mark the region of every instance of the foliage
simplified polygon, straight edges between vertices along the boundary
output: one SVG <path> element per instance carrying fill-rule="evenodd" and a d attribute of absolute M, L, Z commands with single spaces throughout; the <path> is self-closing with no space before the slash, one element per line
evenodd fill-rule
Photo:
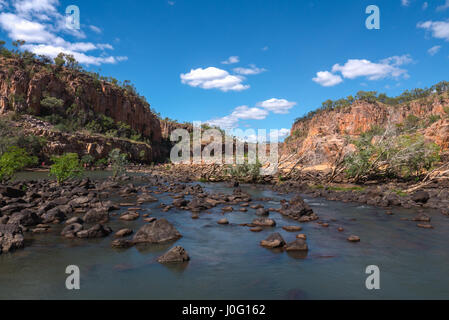
<path fill-rule="evenodd" d="M 399 133 L 393 129 L 389 128 L 383 134 L 377 135 L 372 131 L 363 134 L 357 139 L 350 141 L 356 146 L 356 151 L 345 158 L 345 166 L 347 175 L 357 181 L 364 180 L 373 177 L 394 177 L 407 179 L 420 176 L 426 170 L 430 170 L 440 159 L 440 149 L 435 143 L 426 141 L 423 135 L 418 133 L 408 134 L 403 134 Z"/>
<path fill-rule="evenodd" d="M 1 155 L 0 160 L 0 181 L 10 180 L 14 175 L 18 171 L 26 167 L 37 164 L 37 158 L 28 154 L 25 149 L 12 146 L 7 149 L 8 150 Z"/>
<path fill-rule="evenodd" d="M 120 149 L 114 149 L 109 153 L 109 157 L 108 160 L 112 167 L 113 175 L 115 177 L 122 175 L 126 173 L 126 167 L 128 164 L 127 155 L 123 153 L 122 154 Z"/>
<path fill-rule="evenodd" d="M 247 179 L 248 178 L 252 180 L 250 181 L 257 181 L 260 177 L 260 170 L 262 166 L 257 160 L 256 164 L 248 164 L 248 163 L 233 165 L 229 165 L 227 169 L 227 173 L 231 175 L 232 178 L 239 180 Z"/>
<path fill-rule="evenodd" d="M 84 165 L 91 166 L 94 162 L 94 157 L 88 154 L 84 155 L 81 159 L 81 164 Z"/>
<path fill-rule="evenodd" d="M 51 159 L 53 163 L 50 170 L 50 175 L 56 177 L 57 181 L 59 184 L 70 178 L 75 178 L 81 176 L 83 173 L 83 168 L 76 153 L 67 153 L 61 156 L 53 156 Z"/>
<path fill-rule="evenodd" d="M 0 120 L 0 155 L 7 151 L 9 147 L 15 146 L 26 150 L 33 156 L 39 156 L 41 152 L 42 148 L 46 142 L 45 138 L 39 137 L 32 135 L 25 135 L 22 129 L 13 127 L 8 121 L 4 120 Z"/>

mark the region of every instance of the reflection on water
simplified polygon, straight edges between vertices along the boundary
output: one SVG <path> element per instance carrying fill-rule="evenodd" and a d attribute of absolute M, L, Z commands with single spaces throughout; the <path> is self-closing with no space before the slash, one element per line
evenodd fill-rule
<path fill-rule="evenodd" d="M 309 253 L 300 255 L 260 247 L 259 242 L 273 232 L 279 232 L 287 242 L 295 240 L 296 233 L 283 231 L 281 227 L 297 223 L 276 213 L 270 214 L 277 222 L 277 226 L 255 234 L 238 224 L 251 222 L 255 216 L 252 208 L 247 213 L 235 212 L 224 214 L 231 224 L 223 226 L 215 223 L 223 217 L 219 208 L 213 209 L 211 214 L 201 213 L 199 220 L 192 220 L 190 212 L 173 210 L 166 213 L 159 211 L 157 202 L 144 207 L 155 218 L 166 217 L 184 235 L 176 244 L 185 247 L 192 260 L 186 264 L 166 266 L 157 263 L 156 259 L 175 244 L 139 246 L 124 250 L 110 248 L 111 237 L 97 240 L 79 240 L 62 239 L 57 231 L 44 235 L 28 235 L 30 247 L 12 254 L 0 255 L 0 298 L 19 299 L 273 299 L 449 299 L 449 254 L 447 248 L 449 240 L 449 219 L 436 212 L 429 211 L 435 230 L 419 229 L 414 222 L 401 221 L 401 218 L 413 216 L 416 212 L 410 210 L 396 209 L 393 216 L 386 215 L 384 210 L 370 207 L 305 198 L 322 219 L 330 224 L 329 228 L 324 228 L 315 223 L 303 224 L 303 231 L 308 237 Z M 81 291 L 69 291 L 65 289 L 65 268 L 69 265 L 78 265 L 81 270 Z M 381 291 L 368 291 L 365 287 L 367 265 L 378 265 L 381 271 Z M 270 197 L 274 200 L 267 207 L 275 207 L 284 196 L 252 186 L 245 186 L 244 190 L 252 194 L 253 198 Z M 118 221 L 115 216 L 109 225 L 115 230 L 127 227 L 136 230 L 143 224 L 142 220 L 131 222 Z M 229 193 L 233 190 L 223 184 L 206 184 L 208 191 Z M 350 243 L 345 239 L 352 234 L 361 236 L 361 243 Z M 158 196 L 164 203 L 171 203 L 171 198 L 164 194 Z M 343 227 L 346 231 L 338 232 L 337 227 Z"/>

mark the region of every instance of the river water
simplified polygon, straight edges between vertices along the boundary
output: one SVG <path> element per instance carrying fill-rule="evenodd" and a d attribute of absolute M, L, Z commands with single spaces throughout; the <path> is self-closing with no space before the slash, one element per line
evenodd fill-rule
<path fill-rule="evenodd" d="M 0 299 L 449 299 L 449 219 L 437 212 L 429 211 L 435 230 L 417 228 L 416 223 L 400 219 L 414 217 L 417 211 L 396 208 L 392 216 L 385 214 L 385 210 L 371 207 L 304 197 L 322 220 L 330 224 L 329 228 L 324 228 L 315 223 L 303 224 L 303 231 L 308 237 L 309 253 L 304 256 L 294 256 L 285 252 L 262 248 L 258 243 L 273 232 L 280 232 L 287 242 L 294 240 L 296 234 L 283 231 L 281 226 L 296 225 L 295 221 L 286 219 L 276 212 L 269 215 L 277 221 L 277 226 L 259 233 L 253 233 L 238 224 L 251 222 L 255 217 L 253 208 L 246 213 L 236 212 L 224 214 L 231 224 L 224 226 L 216 223 L 222 216 L 220 208 L 213 209 L 211 214 L 201 212 L 199 220 L 192 220 L 190 212 L 173 209 L 166 213 L 161 212 L 157 203 L 146 205 L 141 213 L 150 212 L 152 217 L 166 217 L 184 236 L 175 243 L 134 247 L 124 250 L 110 248 L 112 237 L 93 240 L 65 240 L 58 234 L 62 226 L 58 226 L 52 234 L 27 235 L 27 247 L 12 254 L 0 254 Z M 156 259 L 174 245 L 182 245 L 188 252 L 192 261 L 182 265 L 168 266 L 159 264 Z M 261 187 L 243 186 L 244 190 L 255 198 L 272 197 L 273 201 L 263 204 L 267 207 L 279 207 L 279 200 L 292 196 L 280 195 Z M 81 272 L 81 290 L 69 291 L 65 287 L 67 265 L 77 265 Z M 366 267 L 374 264 L 380 268 L 380 290 L 368 290 L 365 285 Z M 137 230 L 144 222 L 140 219 L 133 222 L 122 222 L 113 217 L 108 224 L 115 231 L 127 227 Z M 231 193 L 232 189 L 222 184 L 202 184 L 207 191 Z M 361 237 L 361 243 L 350 243 L 346 239 L 352 233 Z M 171 203 L 172 199 L 166 194 L 156 195 L 163 203 Z M 337 227 L 343 227 L 346 231 L 338 232 Z"/>

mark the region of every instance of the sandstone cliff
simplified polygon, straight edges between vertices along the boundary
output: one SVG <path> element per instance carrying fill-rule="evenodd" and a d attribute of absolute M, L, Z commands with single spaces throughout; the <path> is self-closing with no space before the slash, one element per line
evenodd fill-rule
<path fill-rule="evenodd" d="M 12 111 L 37 115 L 41 114 L 41 102 L 44 97 L 52 97 L 62 100 L 65 108 L 76 106 L 79 110 L 90 110 L 97 114 L 103 114 L 111 118 L 115 121 L 127 124 L 134 130 L 151 142 L 151 147 L 146 158 L 151 161 L 162 160 L 166 157 L 167 151 L 163 141 L 160 122 L 156 115 L 151 112 L 149 104 L 139 96 L 115 84 L 102 80 L 98 80 L 87 73 L 53 65 L 46 64 L 36 60 L 31 63 L 27 63 L 19 59 L 0 57 L 0 115 Z"/>
<path fill-rule="evenodd" d="M 282 148 L 281 164 L 285 169 L 290 168 L 296 164 L 303 168 L 311 167 L 318 168 L 325 168 L 331 166 L 341 155 L 353 151 L 355 147 L 348 143 L 348 137 L 354 138 L 376 126 L 385 128 L 390 125 L 402 125 L 411 114 L 424 122 L 433 116 L 436 121 L 419 130 L 425 137 L 439 145 L 444 153 L 449 150 L 449 118 L 447 112 L 449 105 L 449 99 L 446 93 L 445 95 L 437 95 L 396 106 L 387 105 L 379 102 L 371 103 L 363 101 L 356 101 L 352 105 L 344 109 L 321 112 L 310 118 L 298 121 L 292 126 L 290 138 L 286 140 Z"/>

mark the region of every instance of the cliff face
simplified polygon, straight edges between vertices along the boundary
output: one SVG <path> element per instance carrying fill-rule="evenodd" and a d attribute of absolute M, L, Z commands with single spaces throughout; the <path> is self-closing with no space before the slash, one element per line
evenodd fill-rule
<path fill-rule="evenodd" d="M 300 159 L 300 164 L 305 167 L 322 165 L 326 166 L 334 163 L 341 155 L 354 150 L 354 146 L 348 143 L 346 137 L 356 137 L 376 126 L 383 127 L 402 124 L 411 114 L 422 120 L 427 119 L 431 116 L 438 116 L 442 118 L 427 127 L 419 130 L 425 137 L 439 145 L 446 152 L 449 148 L 449 121 L 448 116 L 444 109 L 449 106 L 449 98 L 440 96 L 429 98 L 425 101 L 421 100 L 402 105 L 392 106 L 379 103 L 372 103 L 357 101 L 351 106 L 341 110 L 325 111 L 320 113 L 309 119 L 296 122 L 291 129 L 291 137 L 283 144 L 281 161 L 285 160 L 285 167 L 292 164 L 286 158 L 295 154 L 295 159 Z"/>
<path fill-rule="evenodd" d="M 103 114 L 113 119 L 117 122 L 122 122 L 127 124 L 135 131 L 150 139 L 152 147 L 152 159 L 159 158 L 167 151 L 159 149 L 162 139 L 161 126 L 159 120 L 151 111 L 148 104 L 135 95 L 111 83 L 94 79 L 93 77 L 68 69 L 45 65 L 38 62 L 26 65 L 15 59 L 8 59 L 0 57 L 0 115 L 10 111 L 30 112 L 38 115 L 41 111 L 41 101 L 44 97 L 49 96 L 63 100 L 65 109 L 74 105 L 83 110 L 91 110 L 97 114 Z"/>

